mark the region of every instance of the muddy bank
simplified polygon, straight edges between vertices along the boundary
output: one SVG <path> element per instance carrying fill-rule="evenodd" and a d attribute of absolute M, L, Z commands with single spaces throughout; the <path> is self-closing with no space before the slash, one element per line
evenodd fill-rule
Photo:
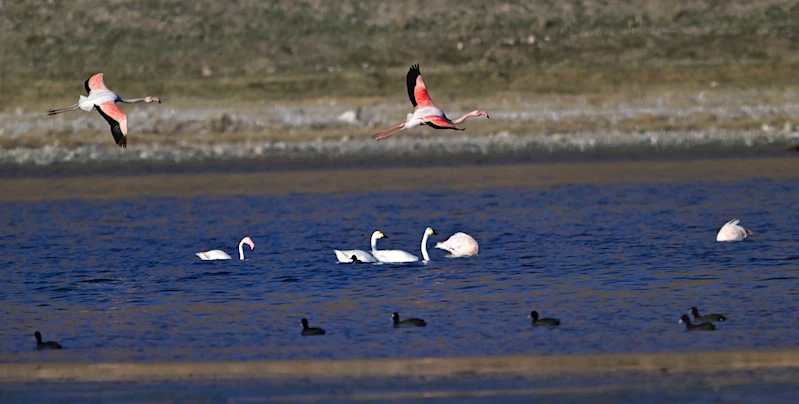
<path fill-rule="evenodd" d="M 400 136 L 379 142 L 368 139 L 321 140 L 292 142 L 267 140 L 258 142 L 226 143 L 211 145 L 148 145 L 119 149 L 107 145 L 47 146 L 40 148 L 0 149 L 0 171 L 5 173 L 45 167 L 62 168 L 66 165 L 78 169 L 100 165 L 110 167 L 142 163 L 163 167 L 185 165 L 194 166 L 214 165 L 221 166 L 232 163 L 263 167 L 322 166 L 338 166 L 437 162 L 441 163 L 551 160 L 561 158 L 608 158 L 711 155 L 719 156 L 740 155 L 777 155 L 790 152 L 799 144 L 799 134 L 716 130 L 674 133 L 647 132 L 641 133 L 577 133 L 542 135 L 514 135 L 507 132 L 487 135 L 448 135 L 426 137 Z"/>

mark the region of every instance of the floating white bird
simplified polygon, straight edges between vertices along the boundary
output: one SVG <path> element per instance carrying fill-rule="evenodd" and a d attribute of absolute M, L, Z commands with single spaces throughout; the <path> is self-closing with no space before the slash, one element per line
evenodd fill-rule
<path fill-rule="evenodd" d="M 436 248 L 448 251 L 450 253 L 450 257 L 459 257 L 477 255 L 479 251 L 479 246 L 475 239 L 471 236 L 462 232 L 457 232 L 448 239 L 446 241 L 437 243 L 435 247 Z"/>
<path fill-rule="evenodd" d="M 754 232 L 739 225 L 739 219 L 733 219 L 726 223 L 719 231 L 716 238 L 717 241 L 722 242 L 742 241 Z"/>
<path fill-rule="evenodd" d="M 418 257 L 402 250 L 379 250 L 373 249 L 372 254 L 378 261 L 386 263 L 399 263 L 414 262 L 419 260 Z M 424 261 L 430 261 L 426 246 L 429 235 L 438 235 L 430 226 L 425 231 L 421 243 L 421 250 Z M 379 238 L 386 238 L 384 236 Z"/>
<path fill-rule="evenodd" d="M 379 262 L 373 255 L 368 252 L 361 250 L 334 250 L 339 263 L 353 263 L 352 257 L 354 256 L 362 262 Z M 376 250 L 376 243 L 378 238 L 385 238 L 386 236 L 378 230 L 372 234 L 370 243 L 372 251 Z"/>
<path fill-rule="evenodd" d="M 223 251 L 218 249 L 204 252 L 199 252 L 195 254 L 203 260 L 228 260 L 232 258 L 229 255 Z M 248 237 L 244 237 L 240 242 L 238 247 L 239 253 L 239 259 L 244 261 L 244 253 L 243 248 L 244 244 L 248 244 L 252 252 L 254 249 L 255 243 Z"/>

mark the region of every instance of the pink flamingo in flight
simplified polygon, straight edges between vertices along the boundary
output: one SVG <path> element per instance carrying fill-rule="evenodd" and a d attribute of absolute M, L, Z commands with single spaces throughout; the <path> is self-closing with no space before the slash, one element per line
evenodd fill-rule
<path fill-rule="evenodd" d="M 455 120 L 450 120 L 443 111 L 435 106 L 427 91 L 426 87 L 417 64 L 410 67 L 406 79 L 409 97 L 414 107 L 414 112 L 407 115 L 406 122 L 400 124 L 382 131 L 377 132 L 372 135 L 376 140 L 381 140 L 407 129 L 422 125 L 427 125 L 435 129 L 441 129 L 464 130 L 455 126 L 472 116 L 484 116 L 489 119 L 488 112 L 481 110 L 474 110 Z"/>
<path fill-rule="evenodd" d="M 127 140 L 127 115 L 116 106 L 116 102 L 129 103 L 139 103 L 141 102 L 150 103 L 154 102 L 161 103 L 160 98 L 148 96 L 142 98 L 128 99 L 124 99 L 114 92 L 110 90 L 104 85 L 103 78 L 103 73 L 98 73 L 86 80 L 85 85 L 88 97 L 81 95 L 77 104 L 67 107 L 48 111 L 48 116 L 79 109 L 89 112 L 96 107 L 98 111 L 109 124 L 111 128 L 111 132 L 117 145 L 122 148 L 126 148 Z"/>

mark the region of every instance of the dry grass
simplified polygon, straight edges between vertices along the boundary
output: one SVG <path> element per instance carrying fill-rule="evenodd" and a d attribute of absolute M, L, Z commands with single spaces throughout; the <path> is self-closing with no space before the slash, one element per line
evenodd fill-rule
<path fill-rule="evenodd" d="M 507 1 L 493 7 L 480 0 L 400 0 L 392 2 L 297 0 L 215 2 L 210 0 L 92 0 L 46 3 L 28 0 L 0 3 L 0 110 L 0 128 L 15 123 L 14 110 L 39 111 L 74 103 L 87 76 L 104 70 L 108 86 L 126 96 L 158 95 L 166 102 L 156 108 L 205 108 L 216 111 L 247 107 L 258 113 L 274 105 L 304 106 L 333 101 L 365 110 L 377 105 L 397 106 L 390 116 L 402 119 L 405 110 L 404 77 L 408 64 L 420 62 L 434 97 L 448 112 L 488 105 L 500 110 L 522 109 L 515 104 L 529 102 L 557 109 L 598 109 L 656 100 L 677 93 L 723 94 L 732 105 L 759 103 L 778 106 L 797 101 L 772 95 L 795 88 L 799 70 L 799 0 L 705 0 L 666 2 L 654 0 Z M 708 128 L 753 129 L 766 124 L 780 128 L 786 123 L 796 124 L 796 117 L 778 111 L 762 117 L 722 117 L 700 109 L 678 119 L 646 113 L 609 119 L 588 114 L 554 121 L 546 119 L 470 121 L 468 133 L 548 133 L 603 130 L 614 131 L 664 131 Z M 247 128 L 233 131 L 217 128 L 209 117 L 207 130 L 191 134 L 191 143 L 237 142 L 264 139 L 291 140 L 365 135 L 391 118 L 366 123 L 358 127 L 329 124 L 273 130 Z M 107 130 L 91 127 L 76 133 L 68 128 L 54 128 L 17 137 L 0 136 L 0 147 L 39 147 L 48 144 L 74 145 L 107 142 Z M 134 127 L 136 142 L 168 144 L 187 142 L 179 122 L 150 130 Z M 686 110 L 705 104 L 685 98 L 673 107 Z M 754 101 L 737 97 L 752 92 L 759 94 Z"/>
<path fill-rule="evenodd" d="M 479 0 L 402 1 L 386 2 L 300 0 L 215 2 L 210 0 L 88 0 L 77 2 L 47 2 L 24 0 L 0 4 L 0 110 L 43 101 L 72 101 L 88 75 L 105 70 L 118 91 L 131 94 L 156 93 L 167 99 L 275 100 L 330 96 L 383 96 L 395 93 L 408 63 L 421 62 L 425 71 L 446 71 L 454 96 L 510 91 L 572 93 L 593 92 L 628 86 L 675 85 L 710 79 L 735 81 L 741 85 L 781 85 L 796 75 L 799 4 L 796 0 L 730 1 L 705 0 L 668 2 L 653 0 L 507 1 L 496 7 Z"/>

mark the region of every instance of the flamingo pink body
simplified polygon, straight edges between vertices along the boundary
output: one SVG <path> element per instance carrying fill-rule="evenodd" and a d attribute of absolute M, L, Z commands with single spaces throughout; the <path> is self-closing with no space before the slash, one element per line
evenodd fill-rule
<path fill-rule="evenodd" d="M 413 113 L 407 115 L 406 122 L 392 127 L 382 131 L 377 132 L 372 135 L 376 140 L 381 140 L 407 129 L 422 125 L 427 125 L 435 129 L 441 129 L 464 130 L 456 127 L 456 125 L 473 116 L 482 116 L 489 117 L 487 112 L 482 110 L 474 110 L 455 120 L 450 120 L 443 111 L 435 106 L 427 91 L 417 63 L 410 68 L 406 77 L 406 81 L 409 97 L 415 109 Z"/>
<path fill-rule="evenodd" d="M 450 252 L 451 257 L 458 257 L 476 255 L 479 253 L 479 248 L 478 244 L 474 238 L 467 234 L 462 232 L 457 232 L 444 242 L 440 242 L 436 244 L 435 248 L 442 249 Z"/>
<path fill-rule="evenodd" d="M 728 242 L 741 241 L 754 233 L 750 230 L 745 228 L 739 225 L 740 220 L 734 219 L 728 222 L 721 228 L 717 234 L 717 241 L 722 242 Z"/>
<path fill-rule="evenodd" d="M 122 148 L 126 148 L 127 142 L 127 115 L 116 106 L 116 102 L 129 103 L 137 103 L 141 102 L 150 103 L 154 102 L 161 103 L 159 98 L 150 96 L 141 98 L 131 99 L 124 99 L 106 87 L 103 81 L 103 73 L 98 73 L 86 80 L 85 85 L 88 96 L 80 96 L 78 103 L 68 107 L 48 111 L 48 116 L 79 109 L 89 112 L 95 107 L 103 118 L 109 123 L 113 137 L 117 145 Z"/>

